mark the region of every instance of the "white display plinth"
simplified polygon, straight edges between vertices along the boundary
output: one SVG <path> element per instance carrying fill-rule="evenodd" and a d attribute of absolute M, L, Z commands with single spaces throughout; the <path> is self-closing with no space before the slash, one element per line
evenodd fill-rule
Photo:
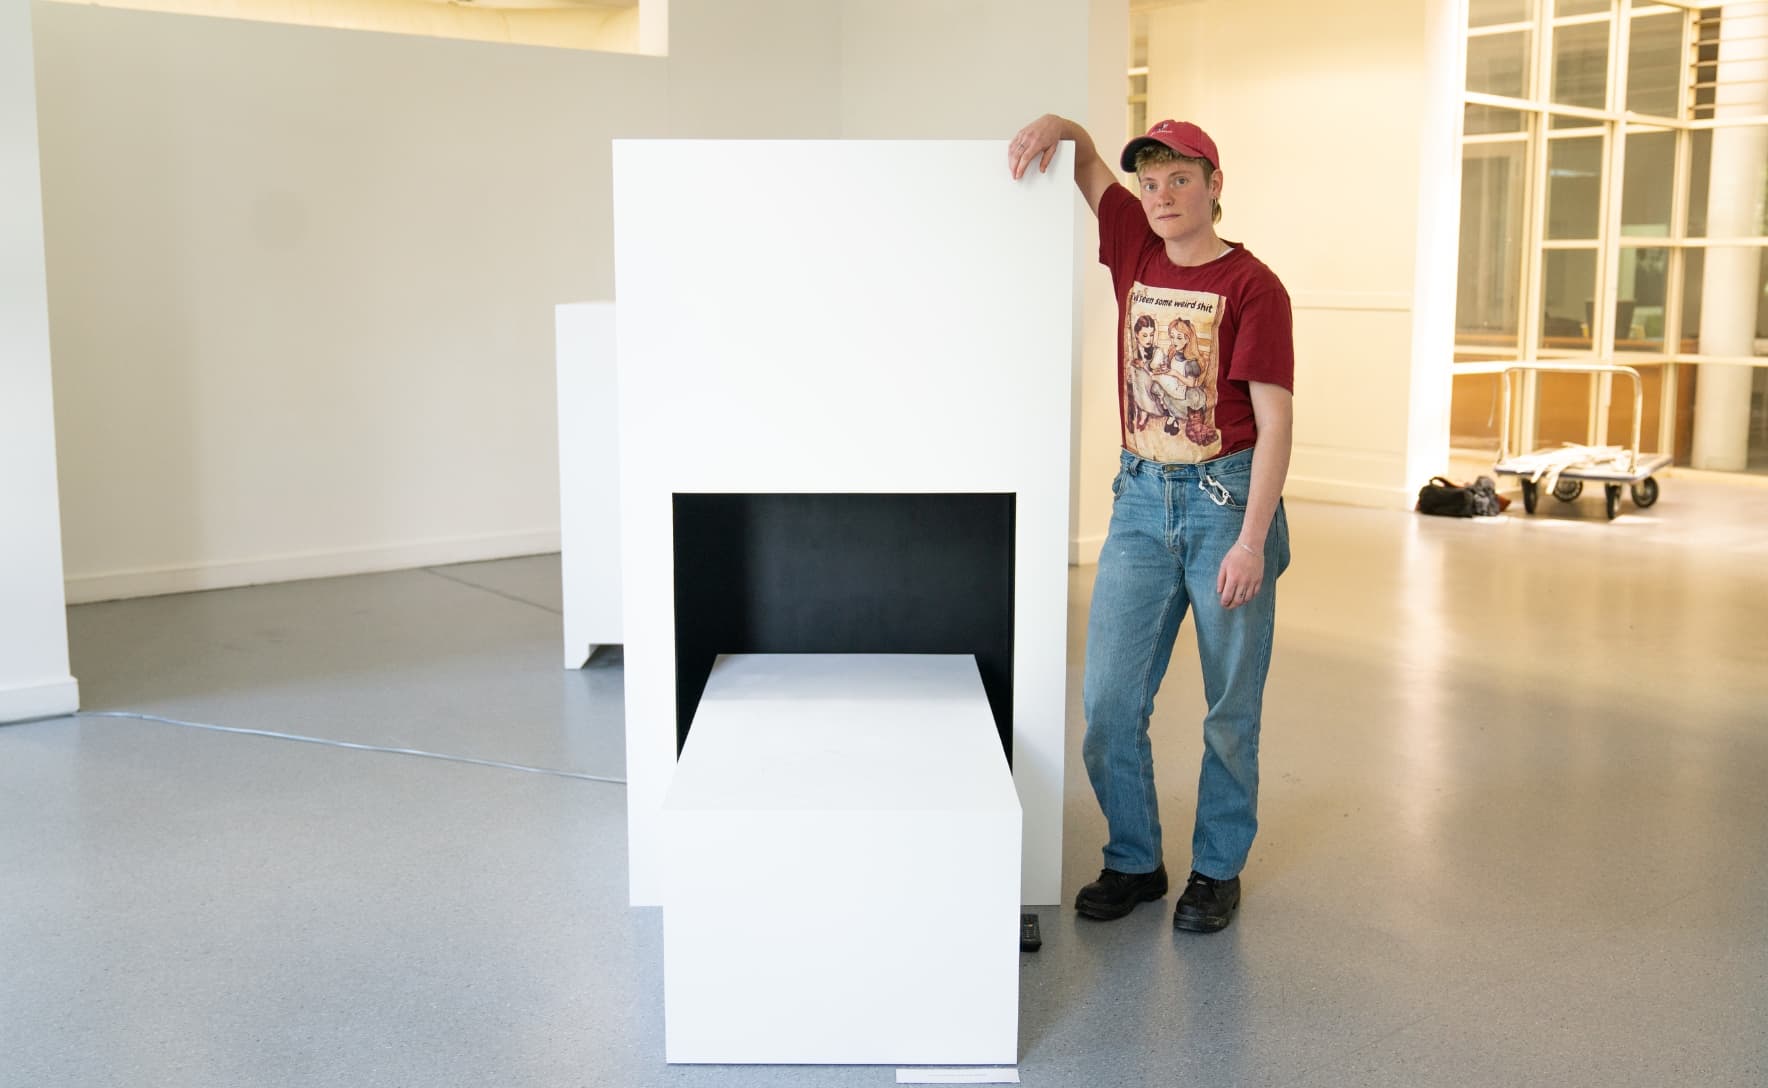
<path fill-rule="evenodd" d="M 631 903 L 662 902 L 661 808 L 677 768 L 678 736 L 693 710 L 676 654 L 724 618 L 679 608 L 676 562 L 685 547 L 725 554 L 724 543 L 697 531 L 678 538 L 678 515 L 699 496 L 995 495 L 1013 504 L 1000 574 L 1009 575 L 1010 709 L 997 699 L 1024 822 L 1021 903 L 1054 904 L 1060 896 L 1066 693 L 1069 464 L 1073 431 L 1076 200 L 1070 143 L 1063 143 L 1048 172 L 1011 179 L 1004 141 L 615 140 L 614 165 L 622 594 Z M 765 617 L 749 617 L 716 653 L 829 650 L 979 652 L 973 647 L 743 642 Z M 704 181 L 687 164 L 713 164 L 720 177 L 717 210 L 704 207 Z M 923 540 L 942 540 L 944 524 L 919 522 Z M 802 177 L 840 180 L 800 186 Z"/>
<path fill-rule="evenodd" d="M 596 646 L 621 643 L 621 586 L 619 500 L 619 451 L 613 302 L 588 302 L 558 305 L 555 309 L 557 386 L 560 463 L 561 563 L 564 667 L 581 668 Z"/>
<path fill-rule="evenodd" d="M 1021 811 L 974 660 L 956 655 L 816 655 L 731 655 L 717 659 L 663 806 L 666 1047 L 669 1062 L 880 1064 L 1012 1064 L 1016 1062 Z"/>

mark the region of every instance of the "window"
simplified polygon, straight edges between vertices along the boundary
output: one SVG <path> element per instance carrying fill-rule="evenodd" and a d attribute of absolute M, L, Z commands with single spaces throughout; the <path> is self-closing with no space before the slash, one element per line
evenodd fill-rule
<path fill-rule="evenodd" d="M 1453 436 L 1463 451 L 1490 452 L 1493 433 L 1493 361 L 1583 357 L 1617 361 L 1640 369 L 1646 400 L 1641 442 L 1696 467 L 1768 473 L 1768 133 L 1768 82 L 1759 70 L 1768 47 L 1768 11 L 1759 6 L 1700 7 L 1689 0 L 1470 0 L 1468 10 Z M 1565 440 L 1620 444 L 1630 440 L 1631 404 L 1618 397 L 1605 412 L 1594 378 L 1525 379 L 1511 425 L 1532 446 Z"/>
<path fill-rule="evenodd" d="M 1131 35 L 1127 98 L 1126 132 L 1132 135 L 1141 135 L 1149 126 L 1147 118 L 1148 64 L 1148 16 L 1145 8 L 1131 11 L 1130 24 Z"/>

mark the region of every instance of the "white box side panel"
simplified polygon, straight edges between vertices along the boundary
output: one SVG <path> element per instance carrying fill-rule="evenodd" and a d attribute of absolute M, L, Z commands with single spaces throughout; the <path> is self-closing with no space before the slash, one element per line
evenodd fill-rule
<path fill-rule="evenodd" d="M 1048 173 L 1013 182 L 1002 141 L 615 141 L 616 344 L 619 358 L 631 892 L 635 905 L 660 901 L 658 814 L 675 759 L 671 497 L 676 492 L 1013 492 L 1017 498 L 1014 773 L 1026 818 L 1022 893 L 1027 903 L 1059 899 L 1067 528 L 1075 212 L 1071 156 L 1066 146 Z"/>

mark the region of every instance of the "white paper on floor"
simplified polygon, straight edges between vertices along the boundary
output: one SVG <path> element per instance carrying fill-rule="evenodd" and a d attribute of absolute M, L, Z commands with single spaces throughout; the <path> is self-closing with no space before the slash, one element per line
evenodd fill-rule
<path fill-rule="evenodd" d="M 899 1069 L 897 1071 L 896 1084 L 969 1084 L 992 1083 L 1020 1083 L 1017 1069 L 1009 1068 Z"/>

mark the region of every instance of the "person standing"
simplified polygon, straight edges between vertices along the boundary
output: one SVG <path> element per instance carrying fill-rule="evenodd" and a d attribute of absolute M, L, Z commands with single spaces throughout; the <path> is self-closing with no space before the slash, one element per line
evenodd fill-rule
<path fill-rule="evenodd" d="M 1276 581 L 1290 561 L 1288 531 L 1281 499 L 1292 443 L 1294 349 L 1290 300 L 1279 278 L 1243 246 L 1217 235 L 1223 179 L 1219 151 L 1207 133 L 1193 123 L 1163 120 L 1125 146 L 1118 165 L 1136 180 L 1136 196 L 1120 184 L 1082 127 L 1047 114 L 1021 128 L 1009 147 L 1009 169 L 1016 180 L 1034 165 L 1047 171 L 1061 140 L 1074 141 L 1076 182 L 1099 221 L 1100 261 L 1110 270 L 1119 307 L 1118 364 L 1122 449 L 1109 528 L 1096 575 L 1088 627 L 1083 698 L 1087 723 L 1083 761 L 1109 828 L 1101 875 L 1078 892 L 1075 910 L 1092 919 L 1116 919 L 1168 893 L 1149 734 L 1153 702 L 1187 611 L 1193 618 L 1207 705 L 1189 877 L 1173 913 L 1176 929 L 1208 933 L 1227 927 L 1241 901 L 1240 876 L 1257 829 L 1258 755 L 1263 696 L 1272 650 Z M 1183 427 L 1131 427 L 1130 363 L 1138 346 L 1133 332 L 1148 316 L 1162 329 L 1183 318 L 1196 407 Z"/>

